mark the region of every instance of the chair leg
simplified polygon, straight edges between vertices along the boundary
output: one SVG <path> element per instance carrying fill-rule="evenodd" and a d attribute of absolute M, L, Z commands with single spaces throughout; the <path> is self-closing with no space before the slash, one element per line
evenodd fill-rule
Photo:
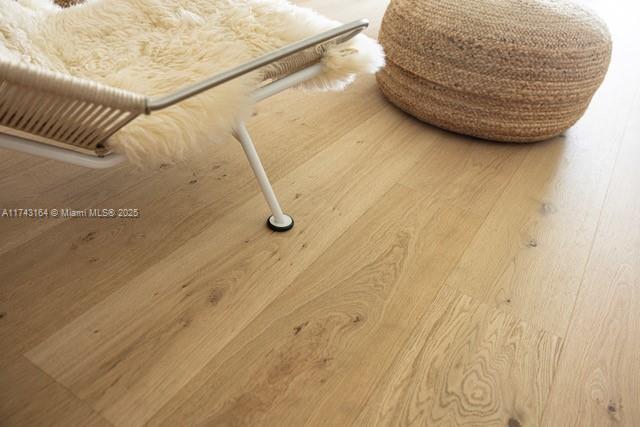
<path fill-rule="evenodd" d="M 237 125 L 234 131 L 235 138 L 240 142 L 255 175 L 264 196 L 271 210 L 272 214 L 267 220 L 268 227 L 273 231 L 282 232 L 290 230 L 294 224 L 293 220 L 289 215 L 284 214 L 282 210 L 271 185 L 246 127 L 244 123 L 240 121 Z"/>

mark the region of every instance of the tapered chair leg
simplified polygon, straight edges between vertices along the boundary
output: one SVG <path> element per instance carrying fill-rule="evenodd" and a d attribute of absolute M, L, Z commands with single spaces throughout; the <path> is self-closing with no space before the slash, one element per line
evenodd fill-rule
<path fill-rule="evenodd" d="M 265 198 L 271 210 L 272 214 L 267 220 L 267 225 L 272 231 L 282 232 L 290 230 L 294 224 L 293 220 L 289 215 L 284 214 L 282 210 L 271 185 L 246 127 L 244 123 L 241 122 L 236 125 L 234 135 L 241 144 L 258 182 Z"/>

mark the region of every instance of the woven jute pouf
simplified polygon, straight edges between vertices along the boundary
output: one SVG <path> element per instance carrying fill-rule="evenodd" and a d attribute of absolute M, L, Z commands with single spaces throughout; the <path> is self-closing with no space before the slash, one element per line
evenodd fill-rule
<path fill-rule="evenodd" d="M 384 16 L 380 33 L 380 41 L 385 48 L 388 65 L 376 75 L 382 91 L 391 102 L 419 119 L 449 130 L 495 141 L 530 142 L 548 139 L 563 132 L 581 117 L 605 75 L 611 57 L 611 39 L 607 27 L 598 17 L 577 5 L 560 0 L 392 0 Z"/>

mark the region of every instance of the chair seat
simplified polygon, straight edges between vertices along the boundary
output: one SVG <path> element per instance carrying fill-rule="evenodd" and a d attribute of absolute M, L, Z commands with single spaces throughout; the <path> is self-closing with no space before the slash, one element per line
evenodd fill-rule
<path fill-rule="evenodd" d="M 43 0 L 27 2 L 0 2 L 0 34 L 9 36 L 0 37 L 0 61 L 27 63 L 45 70 L 88 81 L 140 98 L 161 96 L 226 70 L 281 47 L 334 27 L 338 24 L 309 10 L 278 0 L 193 0 L 186 2 L 167 0 L 95 0 L 84 5 L 63 9 Z M 374 71 L 382 62 L 382 53 L 378 44 L 362 35 L 340 45 L 328 46 L 323 50 L 310 49 L 243 77 L 231 81 L 167 109 L 148 116 L 141 115 L 105 141 L 88 143 L 81 138 L 73 141 L 57 141 L 92 150 L 99 148 L 125 152 L 132 159 L 138 161 L 147 158 L 162 160 L 179 158 L 199 144 L 227 140 L 235 122 L 250 115 L 253 104 L 250 93 L 265 82 L 274 80 L 321 60 L 324 72 L 306 84 L 307 88 L 339 90 L 349 84 L 356 73 Z M 55 123 L 73 119 L 76 109 L 68 105 L 51 118 Z M 32 93 L 24 102 L 26 108 L 43 101 Z M 13 129 L 15 122 L 0 124 Z M 0 69 L 0 79 L 5 80 Z"/>

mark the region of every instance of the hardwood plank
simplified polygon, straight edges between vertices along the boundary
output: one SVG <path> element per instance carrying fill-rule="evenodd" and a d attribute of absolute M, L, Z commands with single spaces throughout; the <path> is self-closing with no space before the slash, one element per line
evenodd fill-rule
<path fill-rule="evenodd" d="M 26 154 L 4 149 L 0 149 L 0 168 L 5 176 L 11 176 L 37 164 L 41 164 L 46 161 L 43 159 L 38 159 Z"/>
<path fill-rule="evenodd" d="M 87 405 L 36 367 L 23 357 L 19 357 L 10 365 L 0 366 L 0 425 L 5 426 L 108 426 L 111 425 L 103 419 Z"/>
<path fill-rule="evenodd" d="M 22 356 L 18 356 L 7 362 L 0 365 L 0 420 L 5 420 L 26 406 L 27 406 L 32 396 L 49 386 L 53 381 L 50 377 L 43 372 Z"/>
<path fill-rule="evenodd" d="M 493 305 L 509 310 L 531 324 L 564 337 L 575 299 L 597 225 L 600 209 L 603 204 L 609 178 L 614 168 L 615 158 L 625 124 L 632 116 L 628 110 L 618 111 L 612 105 L 629 105 L 639 86 L 636 78 L 631 84 L 629 64 L 618 61 L 612 66 L 608 77 L 585 117 L 563 137 L 530 146 L 525 159 L 492 209 L 482 227 L 447 281 L 449 285 Z M 637 51 L 637 45 L 627 47 Z"/>
<path fill-rule="evenodd" d="M 112 425 L 97 414 L 87 405 L 76 398 L 70 393 L 56 383 L 53 383 L 40 393 L 31 397 L 30 403 L 25 407 L 7 419 L 3 421 L 3 426 L 58 426 L 62 427 L 73 426 L 93 426 L 106 427 Z"/>
<path fill-rule="evenodd" d="M 0 189 L 2 206 L 23 207 L 31 207 L 33 202 L 37 202 L 40 194 L 45 193 L 58 185 L 60 181 L 74 178 L 86 173 L 87 169 L 77 166 L 33 156 L 24 159 L 12 168 L 2 167 L 3 174 L 0 178 Z"/>
<path fill-rule="evenodd" d="M 514 145 L 483 142 L 470 138 L 443 132 L 440 143 L 400 180 L 402 184 L 455 206 L 474 212 L 485 218 L 529 152 L 530 146 Z"/>
<path fill-rule="evenodd" d="M 130 282 L 28 353 L 29 359 L 90 404 L 113 423 L 143 424 L 185 384 L 227 343 L 338 237 L 413 164 L 428 144 L 429 135 L 410 139 L 421 125 L 403 120 L 398 113 L 386 111 L 375 116 L 276 183 L 282 199 L 296 212 L 297 227 L 286 235 L 274 235 L 258 224 L 251 230 L 249 219 L 264 203 L 259 194 L 211 226 L 159 263 Z M 234 246 L 231 241 L 245 242 Z"/>
<path fill-rule="evenodd" d="M 10 150 L 0 149 L 0 153 L 3 155 L 0 155 L 0 168 L 8 168 L 18 164 L 30 158 L 28 155 L 16 152 Z"/>
<path fill-rule="evenodd" d="M 640 158 L 640 121 L 634 119 L 629 123 L 611 182 L 594 243 L 570 326 L 558 373 L 545 415 L 545 425 L 554 426 L 566 425 L 631 426 L 640 425 L 640 359 L 637 354 L 640 347 L 640 230 L 640 170 L 637 163 Z M 636 118 L 640 116 L 640 96 L 631 115 Z"/>
<path fill-rule="evenodd" d="M 506 425 L 510 426 L 539 425 L 556 368 L 562 340 L 558 337 L 535 329 L 502 310 L 491 307 L 445 285 L 408 341 L 406 346 L 385 375 L 377 384 L 375 391 L 358 421 L 359 425 Z"/>
<path fill-rule="evenodd" d="M 348 426 L 353 409 L 360 406 L 416 322 L 428 307 L 446 275 L 482 220 L 472 214 L 425 197 L 403 186 L 395 186 L 299 277 L 218 355 L 173 399 L 154 418 L 150 424 L 174 425 L 185 419 L 195 424 L 222 425 L 300 425 L 317 422 Z M 385 350 L 371 352 L 373 347 Z"/>

